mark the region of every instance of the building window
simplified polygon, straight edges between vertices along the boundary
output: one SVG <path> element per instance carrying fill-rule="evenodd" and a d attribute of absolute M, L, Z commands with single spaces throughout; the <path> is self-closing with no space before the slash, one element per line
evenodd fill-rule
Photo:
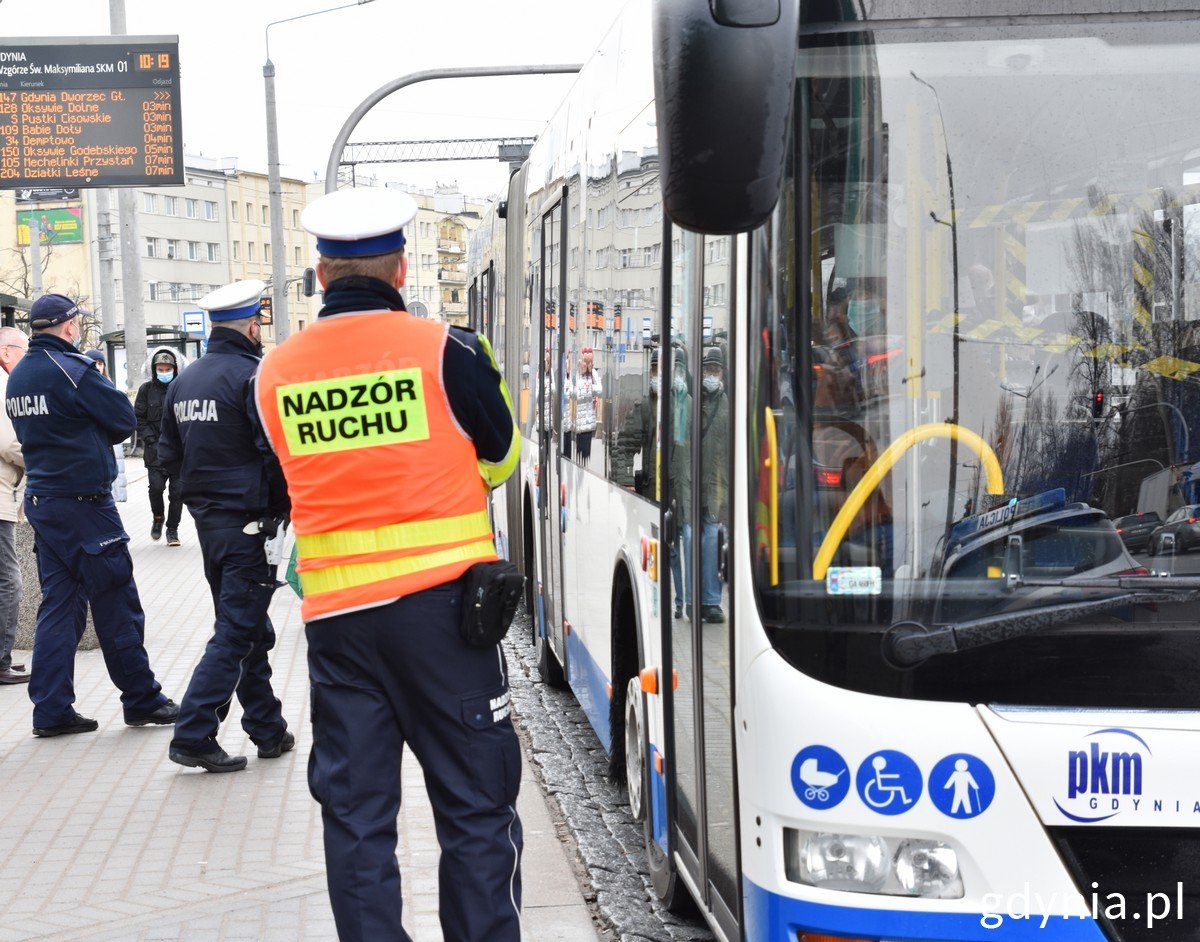
<path fill-rule="evenodd" d="M 302 319 L 298 319 L 298 328 L 301 332 L 305 327 L 305 320 L 301 318 Z"/>
<path fill-rule="evenodd" d="M 204 201 L 204 217 L 206 220 L 215 221 L 217 220 L 217 203 L 213 201 Z"/>
<path fill-rule="evenodd" d="M 231 221 L 238 221 L 238 212 L 237 205 L 238 205 L 236 201 L 231 201 L 230 206 L 230 217 Z"/>
<path fill-rule="evenodd" d="M 248 223 L 252 222 L 253 215 L 252 214 L 252 204 L 249 202 L 245 202 L 245 221 Z"/>
<path fill-rule="evenodd" d="M 168 239 L 166 245 L 166 259 L 176 259 L 180 257 L 180 245 L 179 240 L 173 239 Z"/>
<path fill-rule="evenodd" d="M 263 259 L 264 263 L 268 262 L 271 258 L 271 243 L 263 243 Z"/>
<path fill-rule="evenodd" d="M 295 246 L 294 249 L 294 263 L 297 267 L 301 265 L 301 250 L 299 246 Z"/>
<path fill-rule="evenodd" d="M 145 238 L 146 256 L 148 258 L 153 258 L 157 257 L 157 239 L 150 237 Z"/>
<path fill-rule="evenodd" d="M 159 300 L 160 294 L 160 287 L 158 283 L 154 282 L 148 282 L 148 297 L 150 301 Z"/>
<path fill-rule="evenodd" d="M 255 262 L 255 242 L 247 242 L 247 262 Z"/>
<path fill-rule="evenodd" d="M 235 261 L 239 260 L 239 247 L 240 243 L 237 241 L 232 241 L 232 259 Z"/>
<path fill-rule="evenodd" d="M 265 204 L 261 208 L 261 221 L 263 225 L 269 224 L 269 206 Z"/>
<path fill-rule="evenodd" d="M 152 193 L 143 193 L 143 210 L 147 213 L 152 213 L 156 212 L 156 196 Z"/>
<path fill-rule="evenodd" d="M 188 241 L 188 259 L 192 261 L 197 261 L 201 259 L 200 247 L 200 243 L 192 241 Z"/>
<path fill-rule="evenodd" d="M 292 228 L 300 228 L 299 217 L 299 211 L 293 208 L 292 213 Z"/>
<path fill-rule="evenodd" d="M 166 215 L 177 216 L 177 208 L 178 198 L 171 196 L 163 196 L 163 211 Z"/>
<path fill-rule="evenodd" d="M 198 218 L 198 200 L 189 198 L 185 200 L 185 212 L 186 218 Z"/>
<path fill-rule="evenodd" d="M 208 243 L 207 246 L 208 261 L 213 262 L 219 262 L 220 260 L 219 243 Z"/>

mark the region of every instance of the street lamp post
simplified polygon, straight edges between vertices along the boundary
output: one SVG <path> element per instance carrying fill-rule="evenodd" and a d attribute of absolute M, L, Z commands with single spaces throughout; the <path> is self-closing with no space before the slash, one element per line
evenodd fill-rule
<path fill-rule="evenodd" d="M 269 54 L 269 31 L 272 26 L 368 3 L 372 0 L 355 0 L 355 2 L 270 22 L 265 26 L 264 37 L 267 57 L 263 69 L 265 93 L 268 163 L 269 208 L 271 239 L 271 289 L 273 301 L 273 319 L 276 342 L 286 340 L 290 332 L 290 320 L 287 295 L 286 248 L 284 240 L 282 194 L 279 153 L 275 85 L 275 69 Z"/>

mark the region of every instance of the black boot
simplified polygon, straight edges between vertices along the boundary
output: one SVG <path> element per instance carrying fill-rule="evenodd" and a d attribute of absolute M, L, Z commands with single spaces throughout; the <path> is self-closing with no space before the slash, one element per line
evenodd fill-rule
<path fill-rule="evenodd" d="M 170 546 L 180 546 L 180 541 L 177 530 L 173 528 L 168 528 L 166 531 L 166 543 Z"/>
<path fill-rule="evenodd" d="M 163 517 L 159 516 L 154 516 L 151 531 L 151 539 L 155 541 L 159 540 L 162 536 L 164 523 Z"/>
<path fill-rule="evenodd" d="M 168 752 L 170 760 L 178 764 L 189 767 L 200 767 L 207 771 L 216 773 L 240 771 L 246 767 L 247 761 L 246 756 L 230 756 L 218 745 L 214 745 L 211 750 L 203 754 L 194 754 L 172 750 Z"/>

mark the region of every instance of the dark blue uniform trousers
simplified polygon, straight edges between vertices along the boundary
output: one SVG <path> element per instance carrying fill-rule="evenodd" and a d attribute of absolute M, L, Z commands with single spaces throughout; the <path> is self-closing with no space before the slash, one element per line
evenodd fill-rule
<path fill-rule="evenodd" d="M 401 883 L 396 854 L 402 748 L 407 743 L 423 769 L 441 851 L 439 877 L 441 925 L 446 942 L 519 942 L 520 928 L 522 830 L 515 806 L 521 771 L 520 746 L 511 721 L 506 671 L 500 647 L 471 648 L 459 636 L 463 583 L 454 581 L 375 608 L 311 622 L 307 625 L 314 737 L 309 763 L 310 790 L 322 807 L 328 886 L 338 934 L 342 942 L 410 942 L 401 925 Z"/>
<path fill-rule="evenodd" d="M 75 653 L 86 626 L 87 606 L 91 603 L 94 624 L 110 678 L 120 691 L 126 718 L 151 713 L 168 702 L 151 670 L 144 644 L 144 616 L 133 574 L 133 564 L 127 547 L 128 539 L 111 495 L 83 500 L 70 497 L 25 497 L 24 510 L 35 532 L 35 549 L 42 597 L 37 616 L 29 694 L 33 704 L 33 727 L 42 728 L 69 722 L 75 716 L 73 680 Z"/>
<path fill-rule="evenodd" d="M 276 585 L 274 567 L 267 564 L 263 538 L 246 534 L 238 527 L 197 530 L 215 611 L 214 630 L 182 700 L 171 749 L 195 754 L 207 752 L 215 746 L 219 725 L 226 717 L 235 692 L 243 708 L 242 726 L 257 745 L 277 743 L 287 729 L 279 701 L 273 694 L 268 654 L 275 644 L 275 634 L 267 610 Z"/>

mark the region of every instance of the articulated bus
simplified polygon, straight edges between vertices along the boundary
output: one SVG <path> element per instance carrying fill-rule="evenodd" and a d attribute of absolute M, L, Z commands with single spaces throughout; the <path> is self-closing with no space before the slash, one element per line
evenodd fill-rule
<path fill-rule="evenodd" d="M 541 679 L 570 686 L 605 746 L 643 828 L 654 890 L 670 906 L 697 905 L 719 938 L 734 940 L 1200 939 L 1200 561 L 1187 553 L 1200 539 L 1200 13 L 1165 2 L 980 0 L 659 0 L 633 3 L 604 39 L 471 244 L 472 323 L 493 340 L 525 439 L 521 470 L 494 499 L 500 546 L 525 570 Z"/>

